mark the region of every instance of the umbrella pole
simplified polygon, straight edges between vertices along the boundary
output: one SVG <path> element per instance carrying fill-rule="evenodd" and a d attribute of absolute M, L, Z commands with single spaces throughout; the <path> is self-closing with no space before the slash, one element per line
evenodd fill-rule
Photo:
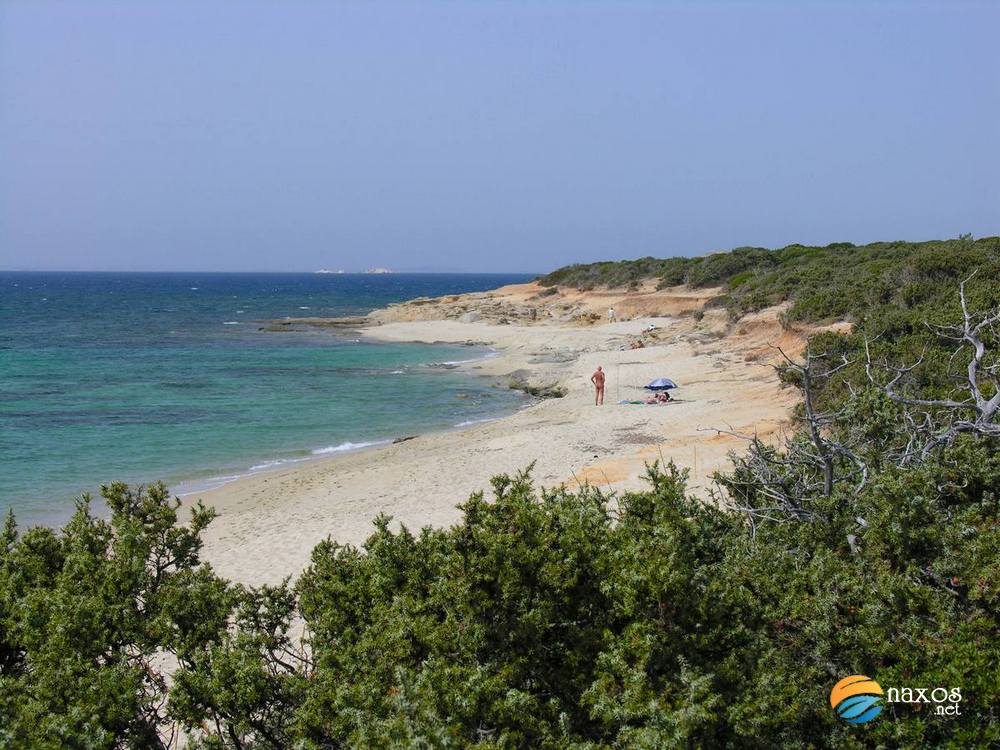
<path fill-rule="evenodd" d="M 620 361 L 616 366 L 616 402 L 620 401 Z"/>

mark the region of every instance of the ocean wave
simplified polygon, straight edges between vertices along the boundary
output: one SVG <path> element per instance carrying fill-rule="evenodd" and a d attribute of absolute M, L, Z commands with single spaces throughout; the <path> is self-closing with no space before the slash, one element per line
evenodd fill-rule
<path fill-rule="evenodd" d="M 222 325 L 239 325 L 239 321 L 226 321 L 222 323 L 224 324 Z"/>
<path fill-rule="evenodd" d="M 478 362 L 496 357 L 499 353 L 491 350 L 483 355 L 475 358 L 459 360 L 451 360 L 447 361 L 430 363 L 428 367 L 454 367 L 463 364 Z"/>
<path fill-rule="evenodd" d="M 229 474 L 188 480 L 177 483 L 173 488 L 173 494 L 178 496 L 183 497 L 208 491 L 215 489 L 233 481 L 243 478 L 247 474 Z"/>
<path fill-rule="evenodd" d="M 291 458 L 282 458 L 264 461 L 250 466 L 247 472 L 255 473 L 272 469 L 287 465 L 309 461 L 312 456 L 316 456 L 349 451 L 367 447 L 387 444 L 392 441 L 382 440 L 383 441 L 361 442 L 356 443 L 348 441 L 335 446 L 329 446 L 312 450 L 311 455 Z M 235 474 L 226 476 L 212 477 L 205 480 L 214 486 L 246 476 L 246 474 Z"/>
<path fill-rule="evenodd" d="M 251 466 L 249 470 L 252 472 L 260 471 L 292 463 L 296 463 L 308 460 L 307 458 L 303 457 L 301 458 L 292 458 L 278 459 L 267 461 L 257 464 Z"/>
<path fill-rule="evenodd" d="M 315 371 L 319 374 L 330 372 L 333 373 L 358 376 L 382 376 L 392 374 L 405 374 L 406 370 L 402 369 L 390 370 L 384 368 L 372 367 L 345 366 L 337 367 L 326 367 L 316 366 Z"/>
<path fill-rule="evenodd" d="M 349 451 L 367 447 L 387 444 L 391 441 L 385 440 L 380 441 L 362 442 L 356 443 L 348 441 L 335 446 L 329 446 L 322 448 L 314 449 L 312 452 L 313 455 L 321 455 Z"/>
<path fill-rule="evenodd" d="M 455 425 L 457 427 L 464 427 L 473 425 L 495 421 L 500 417 L 491 417 L 489 418 L 483 418 L 477 419 L 467 420 L 460 422 Z"/>

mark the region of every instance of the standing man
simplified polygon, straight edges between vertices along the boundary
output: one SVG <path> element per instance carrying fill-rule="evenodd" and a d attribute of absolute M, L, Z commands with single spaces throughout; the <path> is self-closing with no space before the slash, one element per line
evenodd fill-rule
<path fill-rule="evenodd" d="M 591 377 L 591 381 L 595 387 L 595 405 L 603 405 L 605 386 L 605 374 L 603 371 L 601 366 L 599 365 Z"/>
<path fill-rule="evenodd" d="M 612 323 L 617 321 L 617 316 L 615 311 L 613 307 L 608 309 L 608 323 Z"/>

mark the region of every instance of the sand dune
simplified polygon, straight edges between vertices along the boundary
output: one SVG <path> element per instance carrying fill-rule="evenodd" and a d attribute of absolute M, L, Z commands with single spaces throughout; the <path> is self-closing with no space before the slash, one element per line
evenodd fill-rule
<path fill-rule="evenodd" d="M 535 285 L 520 285 L 484 295 L 469 295 L 397 306 L 371 316 L 380 323 L 365 334 L 382 340 L 437 342 L 485 342 L 497 349 L 498 357 L 462 366 L 500 386 L 514 374 L 531 385 L 561 384 L 566 397 L 541 400 L 508 417 L 454 431 L 423 435 L 401 443 L 327 458 L 240 480 L 197 496 L 221 513 L 207 533 L 205 556 L 221 574 L 246 583 L 277 582 L 307 566 L 312 546 L 329 536 L 343 543 L 362 544 L 377 513 L 386 513 L 412 528 L 453 523 L 459 516 L 456 506 L 476 490 L 488 489 L 490 475 L 520 470 L 535 461 L 534 478 L 542 486 L 592 484 L 614 491 L 641 487 L 645 462 L 663 457 L 692 470 L 692 489 L 708 499 L 711 473 L 728 465 L 727 452 L 742 448 L 742 441 L 714 428 L 776 437 L 786 423 L 797 394 L 780 386 L 771 365 L 778 357 L 774 343 L 796 353 L 804 341 L 803 333 L 785 330 L 778 324 L 779 308 L 771 309 L 730 324 L 722 311 L 706 311 L 700 322 L 687 312 L 700 306 L 706 295 L 678 291 L 605 294 L 564 294 L 539 306 Z M 617 400 L 642 398 L 641 385 L 661 375 L 679 382 L 678 402 L 663 406 L 619 405 Z M 637 318 L 619 323 L 594 323 L 589 313 L 604 311 L 611 299 L 621 314 L 657 307 L 675 311 L 675 315 Z M 589 377 L 599 363 L 608 373 L 606 404 L 595 408 Z M 657 327 L 642 349 L 624 349 L 649 323 Z"/>

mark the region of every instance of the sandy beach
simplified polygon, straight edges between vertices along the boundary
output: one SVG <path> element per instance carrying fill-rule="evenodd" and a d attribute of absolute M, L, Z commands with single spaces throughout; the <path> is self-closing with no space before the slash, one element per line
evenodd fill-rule
<path fill-rule="evenodd" d="M 363 335 L 387 341 L 487 343 L 498 355 L 461 365 L 498 388 L 512 382 L 565 389 L 564 397 L 538 399 L 511 416 L 446 432 L 419 435 L 399 443 L 325 458 L 238 480 L 218 488 L 184 498 L 214 506 L 220 514 L 206 534 L 205 558 L 224 576 L 250 584 L 275 583 L 304 569 L 313 546 L 328 536 L 342 543 L 363 544 L 376 514 L 385 513 L 412 529 L 455 522 L 460 514 L 456 506 L 477 490 L 488 490 L 491 475 L 522 470 L 534 461 L 533 477 L 539 485 L 573 487 L 586 482 L 614 492 L 641 487 L 645 463 L 663 457 L 691 470 L 691 489 L 708 500 L 712 473 L 728 465 L 727 452 L 742 447 L 742 441 L 715 428 L 776 438 L 787 421 L 796 393 L 780 386 L 772 365 L 780 357 L 774 345 L 794 353 L 802 347 L 803 333 L 782 328 L 777 307 L 730 323 L 722 310 L 697 311 L 714 290 L 691 293 L 684 289 L 550 294 L 532 284 L 482 294 L 408 303 L 374 313 Z M 662 375 L 678 382 L 674 403 L 653 406 L 616 403 L 645 398 L 641 385 Z M 596 408 L 589 376 L 599 364 L 608 372 L 605 405 Z M 604 313 L 612 304 L 623 320 L 608 322 Z M 644 348 L 628 348 L 641 337 Z"/>

